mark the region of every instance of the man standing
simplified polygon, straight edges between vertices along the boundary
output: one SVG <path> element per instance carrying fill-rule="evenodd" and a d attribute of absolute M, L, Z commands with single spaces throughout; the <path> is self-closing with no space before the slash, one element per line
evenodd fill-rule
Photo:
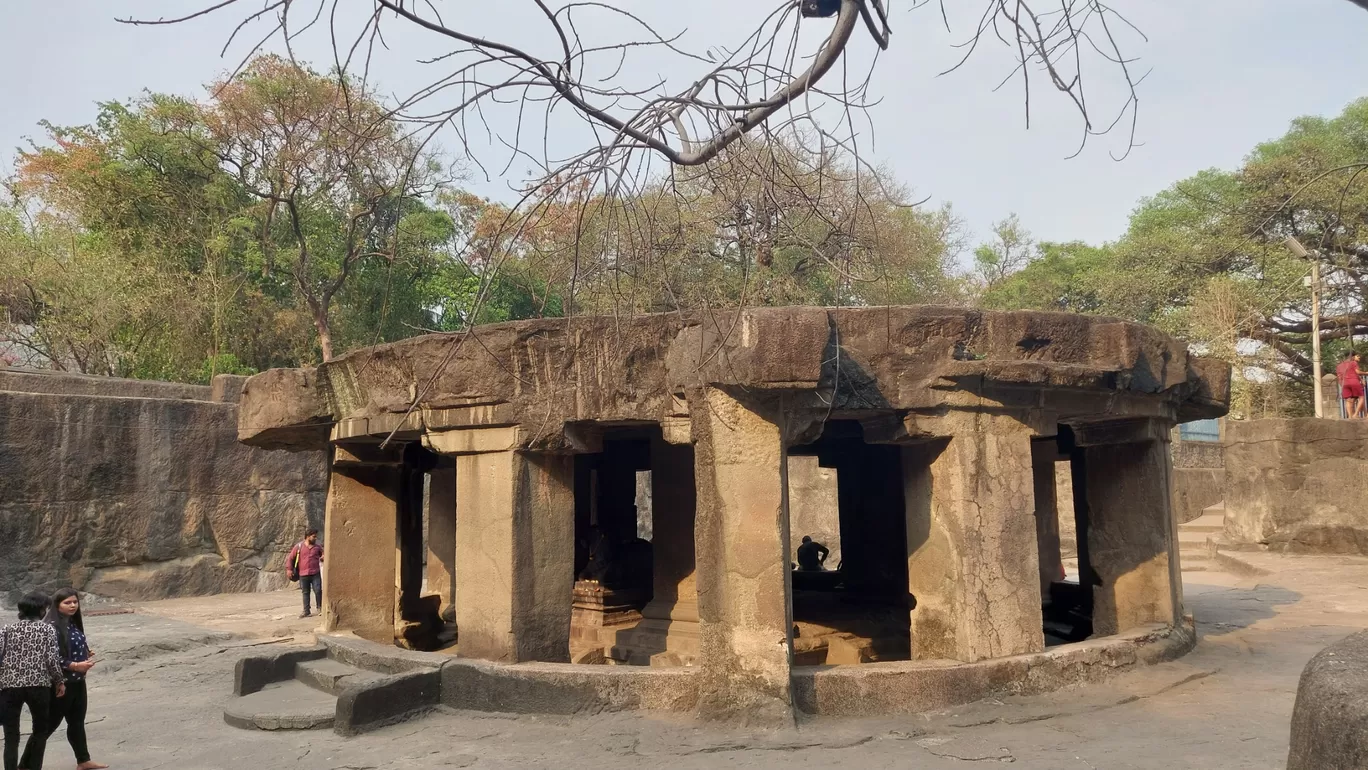
<path fill-rule="evenodd" d="M 1352 348 L 1345 353 L 1344 360 L 1336 367 L 1336 372 L 1341 388 L 1341 396 L 1345 400 L 1348 419 L 1362 419 L 1365 415 L 1364 388 L 1360 366 L 1360 355 Z"/>
<path fill-rule="evenodd" d="M 291 580 L 298 580 L 303 596 L 303 612 L 300 617 L 305 618 L 311 616 L 310 595 L 311 590 L 321 614 L 322 610 L 321 587 L 321 563 L 324 557 L 324 548 L 317 543 L 318 530 L 311 528 L 306 531 L 304 541 L 295 545 L 291 550 L 287 558 L 287 570 Z"/>

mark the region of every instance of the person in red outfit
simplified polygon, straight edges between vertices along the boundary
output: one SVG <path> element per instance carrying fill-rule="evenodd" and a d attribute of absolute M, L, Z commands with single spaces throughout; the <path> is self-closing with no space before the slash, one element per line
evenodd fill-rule
<path fill-rule="evenodd" d="M 1344 360 L 1336 367 L 1336 372 L 1341 389 L 1341 395 L 1346 403 L 1347 417 L 1351 419 L 1361 419 L 1365 417 L 1364 391 L 1362 376 L 1365 372 L 1360 367 L 1360 354 L 1352 349 L 1345 353 Z"/>
<path fill-rule="evenodd" d="M 303 613 L 299 616 L 303 618 L 311 616 L 310 599 L 311 590 L 321 615 L 323 609 L 321 597 L 321 563 L 324 557 L 324 548 L 317 542 L 318 534 L 316 529 L 311 528 L 306 531 L 304 541 L 295 545 L 288 554 L 287 561 L 290 580 L 298 580 L 303 596 Z"/>

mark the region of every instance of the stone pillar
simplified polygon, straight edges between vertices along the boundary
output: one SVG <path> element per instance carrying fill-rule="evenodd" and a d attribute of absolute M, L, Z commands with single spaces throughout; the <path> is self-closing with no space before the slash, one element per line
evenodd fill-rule
<path fill-rule="evenodd" d="M 1061 578 L 1063 564 L 1060 543 L 1060 514 L 1057 498 L 1056 461 L 1060 458 L 1056 438 L 1050 437 L 1031 441 L 1034 504 L 1041 593 L 1042 598 L 1047 597 L 1050 585 Z M 1072 517 L 1073 511 L 1069 510 L 1068 515 Z"/>
<path fill-rule="evenodd" d="M 456 454 L 457 509 L 462 517 L 456 532 L 456 558 L 462 577 L 455 590 L 459 656 L 511 663 L 527 661 L 567 662 L 574 577 L 573 572 L 574 541 L 573 456 L 518 452 L 516 428 L 485 428 L 431 435 L 426 440 L 436 451 Z"/>
<path fill-rule="evenodd" d="M 917 601 L 911 613 L 912 660 L 949 659 L 968 662 L 1040 651 L 1044 649 L 1030 427 L 1006 416 L 963 414 L 947 418 L 944 424 L 951 437 L 903 448 L 907 520 L 909 589 Z"/>
<path fill-rule="evenodd" d="M 619 633 L 610 652 L 612 658 L 638 665 L 693 665 L 698 656 L 700 641 L 697 590 L 695 575 L 695 465 L 693 445 L 674 445 L 656 437 L 651 443 L 653 588 L 653 598 L 642 610 L 642 621 L 633 629 Z"/>
<path fill-rule="evenodd" d="M 780 422 L 782 410 L 735 397 L 717 387 L 692 390 L 688 393 L 694 443 L 697 510 L 695 529 L 701 672 L 699 712 L 703 717 L 772 724 L 792 721 L 790 574 L 787 554 L 786 461 Z"/>
<path fill-rule="evenodd" d="M 371 447 L 339 447 L 335 450 L 327 501 L 324 540 L 326 550 L 323 567 L 324 627 L 326 631 L 350 631 L 371 641 L 387 644 L 393 643 L 395 629 L 394 600 L 396 590 L 394 561 L 384 556 L 395 539 L 398 507 L 401 490 L 401 467 L 398 451 L 385 453 Z"/>
<path fill-rule="evenodd" d="M 426 581 L 428 593 L 435 594 L 441 597 L 441 614 L 444 619 L 454 620 L 456 573 L 456 538 L 457 520 L 455 463 L 446 459 L 431 471 L 429 478 L 428 497 L 428 527 Z"/>
<path fill-rule="evenodd" d="M 1107 636 L 1152 623 L 1174 624 L 1180 619 L 1182 610 L 1181 581 L 1177 551 L 1176 525 L 1171 506 L 1171 454 L 1168 439 L 1171 427 L 1167 421 L 1147 420 L 1128 422 L 1126 431 L 1108 431 L 1101 437 L 1110 443 L 1098 443 L 1098 432 L 1079 431 L 1086 456 L 1086 489 L 1089 519 L 1087 535 L 1088 555 L 1096 580 L 1093 611 L 1094 636 Z"/>

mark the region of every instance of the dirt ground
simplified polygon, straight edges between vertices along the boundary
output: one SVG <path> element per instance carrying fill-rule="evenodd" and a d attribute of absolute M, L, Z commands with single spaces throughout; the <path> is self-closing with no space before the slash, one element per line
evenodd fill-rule
<path fill-rule="evenodd" d="M 808 721 L 791 730 L 753 731 L 683 720 L 621 715 L 569 718 L 496 715 L 445 711 L 348 740 L 327 731 L 271 733 L 238 730 L 223 724 L 221 706 L 229 698 L 234 660 L 268 645 L 308 644 L 315 621 L 299 620 L 296 592 L 175 600 L 137 605 L 135 613 L 93 617 L 86 623 L 92 644 L 104 662 L 91 673 L 89 736 L 94 757 L 121 770 L 278 767 L 346 770 L 421 768 L 618 768 L 669 764 L 671 770 L 707 767 L 957 768 L 1001 764 L 1044 770 L 1154 768 L 1282 768 L 1285 764 L 1290 716 L 1300 669 L 1316 651 L 1368 623 L 1368 559 L 1253 555 L 1244 558 L 1273 574 L 1255 578 L 1208 572 L 1186 574 L 1186 607 L 1197 616 L 1201 641 L 1194 652 L 1177 662 L 1151 667 L 1101 683 L 1044 696 L 993 701 L 912 718 Z M 74 765 L 60 731 L 47 751 L 49 769 Z"/>

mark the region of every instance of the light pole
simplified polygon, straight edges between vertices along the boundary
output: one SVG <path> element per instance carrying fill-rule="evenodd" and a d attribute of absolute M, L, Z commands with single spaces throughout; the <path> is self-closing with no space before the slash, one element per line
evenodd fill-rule
<path fill-rule="evenodd" d="M 1311 325 L 1314 413 L 1317 418 L 1323 418 L 1323 398 L 1320 326 L 1320 292 L 1321 288 L 1319 258 L 1317 253 L 1309 251 L 1294 237 L 1289 236 L 1284 243 L 1298 257 L 1311 260 L 1312 265 L 1310 282 L 1311 298 Z"/>

